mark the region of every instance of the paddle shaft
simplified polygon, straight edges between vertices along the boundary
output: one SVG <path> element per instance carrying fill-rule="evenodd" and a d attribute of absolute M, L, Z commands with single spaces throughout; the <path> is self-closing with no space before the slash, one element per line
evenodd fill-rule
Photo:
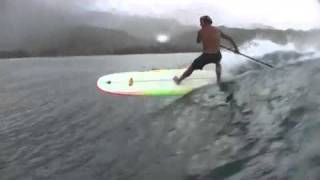
<path fill-rule="evenodd" d="M 230 48 L 226 47 L 222 45 L 220 45 L 221 47 L 235 53 L 243 56 L 255 62 L 262 64 L 271 68 L 273 68 L 273 66 L 264 62 L 261 61 L 249 56 L 239 52 L 240 53 L 237 53 L 233 50 Z"/>

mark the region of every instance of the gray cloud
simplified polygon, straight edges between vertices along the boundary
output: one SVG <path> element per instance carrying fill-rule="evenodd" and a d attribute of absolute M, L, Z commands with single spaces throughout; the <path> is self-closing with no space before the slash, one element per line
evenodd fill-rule
<path fill-rule="evenodd" d="M 89 0 L 67 0 L 69 1 L 61 0 L 30 0 L 26 1 L 20 0 L 0 0 L 0 25 L 1 29 L 0 34 L 0 50 L 7 49 L 25 48 L 29 46 L 32 41 L 38 41 L 49 36 L 54 32 L 67 26 L 79 24 L 81 23 L 81 18 L 77 18 L 81 13 L 86 11 L 87 7 L 95 1 Z"/>

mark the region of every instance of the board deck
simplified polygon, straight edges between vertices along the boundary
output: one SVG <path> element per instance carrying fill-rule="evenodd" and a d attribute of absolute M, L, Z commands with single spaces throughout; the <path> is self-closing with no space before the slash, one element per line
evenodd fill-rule
<path fill-rule="evenodd" d="M 216 82 L 215 75 L 214 71 L 194 71 L 191 76 L 182 81 L 180 85 L 176 85 L 172 78 L 175 76 L 180 76 L 186 69 L 162 69 L 160 70 L 153 70 L 141 72 L 127 72 L 111 74 L 100 77 L 97 82 L 97 87 L 104 92 L 117 95 L 147 96 L 162 96 L 179 95 L 183 95 L 195 89 L 208 84 Z"/>

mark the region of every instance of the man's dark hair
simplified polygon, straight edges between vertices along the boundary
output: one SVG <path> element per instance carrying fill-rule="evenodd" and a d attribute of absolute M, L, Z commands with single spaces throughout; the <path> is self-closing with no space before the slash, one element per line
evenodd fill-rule
<path fill-rule="evenodd" d="M 211 25 L 212 24 L 212 20 L 209 16 L 205 15 L 206 16 L 203 16 L 199 19 L 206 23 Z"/>

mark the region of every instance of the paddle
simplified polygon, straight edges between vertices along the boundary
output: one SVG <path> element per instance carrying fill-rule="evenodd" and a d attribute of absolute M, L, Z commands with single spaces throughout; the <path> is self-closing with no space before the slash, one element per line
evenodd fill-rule
<path fill-rule="evenodd" d="M 269 67 L 269 68 L 273 68 L 273 66 L 264 62 L 261 61 L 249 56 L 239 52 L 240 53 L 237 53 L 233 50 L 230 48 L 226 47 L 222 45 L 220 45 L 221 47 L 235 53 L 243 56 L 257 63 L 259 63 Z"/>

